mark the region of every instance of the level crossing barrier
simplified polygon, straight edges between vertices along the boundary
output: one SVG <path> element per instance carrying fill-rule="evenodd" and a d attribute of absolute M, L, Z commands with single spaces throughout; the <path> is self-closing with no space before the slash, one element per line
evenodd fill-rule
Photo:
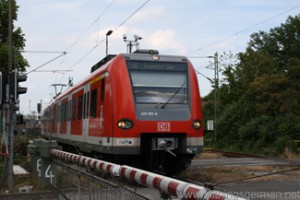
<path fill-rule="evenodd" d="M 13 199 L 45 199 L 45 195 L 47 195 L 46 199 L 54 200 L 58 199 L 63 200 L 77 199 L 96 200 L 100 199 L 113 200 L 119 199 L 122 200 L 152 200 L 135 190 L 132 190 L 127 187 L 120 187 L 119 182 L 115 183 L 116 180 L 110 181 L 94 175 L 89 171 L 97 167 L 99 171 L 103 171 L 107 173 L 101 173 L 104 177 L 108 174 L 114 173 L 112 169 L 116 166 L 115 164 L 96 160 L 86 159 L 86 157 L 82 157 L 82 159 L 77 160 L 79 157 L 69 156 L 72 154 L 65 154 L 61 152 L 59 155 L 64 156 L 73 162 L 77 161 L 78 165 L 74 164 L 67 164 L 58 160 L 50 153 L 52 149 L 59 149 L 60 147 L 55 140 L 36 139 L 28 142 L 27 151 L 30 157 L 33 172 L 40 181 L 41 188 L 46 189 L 50 189 L 53 191 L 48 194 L 40 193 L 34 194 L 30 192 L 25 195 L 18 196 Z M 85 163 L 85 165 L 81 165 L 80 163 Z"/>
<path fill-rule="evenodd" d="M 149 187 L 154 188 L 158 190 L 182 199 L 190 200 L 194 199 L 209 200 L 247 200 L 237 196 L 222 192 L 213 190 L 197 185 L 175 179 L 158 174 L 139 169 L 124 165 L 119 165 L 112 163 L 80 155 L 70 153 L 66 152 L 56 149 L 52 149 L 51 154 L 55 156 L 78 164 L 84 166 L 119 177 L 126 178 L 127 180 L 134 181 L 142 185 Z"/>

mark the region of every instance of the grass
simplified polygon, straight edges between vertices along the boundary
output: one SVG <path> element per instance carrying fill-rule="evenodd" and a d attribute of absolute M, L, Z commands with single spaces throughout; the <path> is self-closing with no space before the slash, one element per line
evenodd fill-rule
<path fill-rule="evenodd" d="M 296 177 L 300 177 L 300 170 L 294 170 L 289 172 L 281 173 L 279 172 L 283 171 L 297 168 L 294 166 L 233 166 L 224 166 L 221 165 L 207 168 L 202 168 L 187 170 L 180 175 L 185 178 L 204 183 L 223 184 L 221 183 L 235 182 L 235 181 L 258 176 L 266 174 L 271 173 L 277 172 L 279 174 L 270 175 L 247 180 L 248 181 L 254 181 L 271 180 L 285 177 L 290 178 L 291 176 Z"/>
<path fill-rule="evenodd" d="M 206 153 L 201 153 L 196 155 L 194 159 L 216 159 L 223 158 L 225 157 L 218 153 L 210 153 L 204 152 Z"/>

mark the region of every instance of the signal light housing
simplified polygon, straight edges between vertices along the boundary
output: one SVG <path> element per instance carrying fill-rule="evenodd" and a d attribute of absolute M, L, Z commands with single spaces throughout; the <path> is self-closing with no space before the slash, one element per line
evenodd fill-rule
<path fill-rule="evenodd" d="M 14 100 L 12 101 L 17 102 L 18 98 L 18 95 L 22 94 L 27 93 L 27 89 L 28 88 L 19 86 L 18 82 L 23 82 L 27 80 L 27 75 L 23 74 L 19 74 L 17 69 L 16 69 L 11 72 L 10 73 L 10 92 L 10 97 Z"/>
<path fill-rule="evenodd" d="M 133 123 L 131 120 L 127 119 L 122 119 L 118 121 L 117 126 L 122 129 L 128 129 L 132 128 L 134 124 Z"/>
<path fill-rule="evenodd" d="M 197 130 L 201 128 L 201 121 L 199 120 L 195 120 L 194 119 L 193 124 L 194 129 L 198 129 Z"/>

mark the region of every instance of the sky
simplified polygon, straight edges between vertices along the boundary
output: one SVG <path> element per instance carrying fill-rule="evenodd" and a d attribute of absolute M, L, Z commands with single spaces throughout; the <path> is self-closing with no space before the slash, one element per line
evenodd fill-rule
<path fill-rule="evenodd" d="M 300 0 L 182 0 L 52 0 L 17 0 L 18 9 L 18 20 L 14 22 L 15 27 L 21 27 L 26 39 L 26 45 L 22 54 L 29 63 L 27 81 L 19 84 L 28 87 L 28 92 L 20 96 L 20 113 L 27 114 L 37 111 L 37 103 L 41 102 L 44 109 L 56 93 L 52 84 L 67 84 L 70 76 L 74 83 L 78 82 L 90 73 L 90 68 L 104 57 L 106 52 L 105 43 L 107 30 L 114 30 L 108 38 L 108 50 L 110 54 L 127 53 L 127 44 L 123 40 L 123 35 L 127 34 L 127 39 L 133 40 L 135 34 L 143 38 L 139 41 L 141 49 L 157 49 L 161 54 L 176 55 L 182 55 L 189 58 L 197 71 L 202 72 L 198 76 L 201 96 L 207 95 L 211 90 L 211 84 L 207 78 L 214 79 L 214 70 L 208 67 L 215 59 L 207 57 L 215 56 L 216 51 L 220 54 L 232 52 L 234 54 L 245 51 L 251 34 L 260 31 L 268 31 L 272 28 L 280 26 L 290 16 L 294 16 L 300 13 Z"/>

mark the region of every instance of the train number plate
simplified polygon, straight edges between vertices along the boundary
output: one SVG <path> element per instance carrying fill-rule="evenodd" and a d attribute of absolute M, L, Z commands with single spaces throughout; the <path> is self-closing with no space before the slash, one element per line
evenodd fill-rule
<path fill-rule="evenodd" d="M 158 122 L 157 127 L 158 131 L 162 131 L 160 132 L 165 131 L 170 131 L 171 129 L 171 124 L 168 122 Z"/>

